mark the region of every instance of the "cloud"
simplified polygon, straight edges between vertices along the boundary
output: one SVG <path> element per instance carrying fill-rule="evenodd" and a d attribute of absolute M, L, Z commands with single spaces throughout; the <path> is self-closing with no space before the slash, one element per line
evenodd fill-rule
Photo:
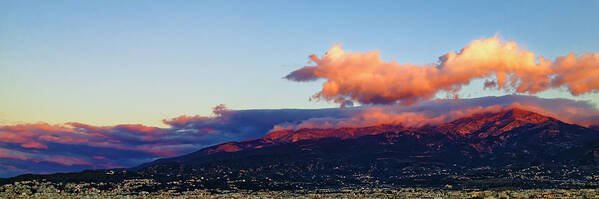
<path fill-rule="evenodd" d="M 232 110 L 221 104 L 214 107 L 211 116 L 183 116 L 162 120 L 169 128 L 163 128 L 134 124 L 124 124 L 109 126 L 97 126 L 74 122 L 62 124 L 33 123 L 27 124 L 0 125 L 0 178 L 25 173 L 43 173 L 77 171 L 85 169 L 94 169 L 135 166 L 162 157 L 180 155 L 221 143 L 259 138 L 272 131 L 308 128 L 326 129 L 331 128 L 372 126 L 382 124 L 392 124 L 410 126 L 434 125 L 450 121 L 476 113 L 498 111 L 515 107 L 532 111 L 568 122 L 588 126 L 599 126 L 599 111 L 587 102 L 562 99 L 545 99 L 532 96 L 514 95 L 470 99 L 432 100 L 439 92 L 455 93 L 475 79 L 485 79 L 484 88 L 506 90 L 518 93 L 532 94 L 552 88 L 566 88 L 573 96 L 599 91 L 599 54 L 591 53 L 578 56 L 571 53 L 551 61 L 521 48 L 514 42 L 505 42 L 496 37 L 473 41 L 458 52 L 450 52 L 441 56 L 437 62 L 426 65 L 400 64 L 394 61 L 385 62 L 380 57 L 380 52 L 345 52 L 340 45 L 334 45 L 323 57 L 309 56 L 315 65 L 301 68 L 288 74 L 285 78 L 292 81 L 310 81 L 325 79 L 322 90 L 314 95 L 312 99 L 322 99 L 340 104 L 342 108 L 320 109 L 282 109 Z M 358 101 L 362 106 L 352 106 Z M 396 106 L 400 103 L 411 106 Z"/>
<path fill-rule="evenodd" d="M 533 94 L 547 89 L 564 87 L 573 95 L 599 91 L 599 54 L 593 53 L 578 56 L 571 54 L 559 57 L 552 61 L 546 59 L 540 56 L 536 58 L 534 53 L 523 49 L 513 41 L 503 42 L 497 36 L 486 39 L 476 40 L 472 42 L 458 52 L 451 52 L 441 56 L 437 63 L 425 65 L 401 64 L 394 61 L 385 62 L 380 57 L 380 51 L 372 51 L 363 53 L 355 52 L 345 52 L 340 45 L 334 45 L 326 54 L 319 58 L 314 54 L 309 57 L 316 65 L 306 66 L 290 73 L 284 78 L 294 81 L 311 81 L 319 79 L 325 79 L 322 90 L 314 95 L 313 99 L 321 99 L 343 104 L 350 100 L 359 102 L 363 104 L 391 104 L 395 103 L 410 104 L 420 101 L 431 99 L 440 92 L 455 93 L 475 79 L 492 78 L 486 81 L 484 87 L 488 88 Z"/>
<path fill-rule="evenodd" d="M 76 171 L 84 169 L 115 167 L 132 167 L 158 158 L 179 155 L 224 142 L 235 141 L 257 138 L 266 135 L 275 124 L 301 121 L 314 117 L 337 116 L 345 110 L 333 109 L 301 110 L 297 109 L 262 110 L 231 110 L 222 105 L 218 105 L 213 110 L 213 116 L 181 116 L 163 121 L 171 127 L 167 128 L 161 128 L 135 124 L 125 124 L 110 126 L 97 126 L 74 122 L 62 124 L 53 124 L 41 123 L 8 125 L 0 126 L 0 167 L 7 169 L 0 173 L 0 177 L 11 176 L 27 172 L 41 173 L 46 172 L 57 172 Z M 30 165 L 38 165 L 49 168 L 45 170 Z M 14 167 L 19 169 L 9 169 Z"/>
<path fill-rule="evenodd" d="M 564 99 L 545 99 L 532 96 L 516 95 L 509 95 L 498 97 L 486 97 L 470 99 L 441 99 L 421 102 L 408 106 L 386 105 L 367 105 L 351 109 L 340 117 L 331 117 L 311 118 L 307 120 L 296 123 L 288 123 L 276 125 L 272 131 L 283 130 L 298 130 L 304 128 L 316 128 L 320 129 L 350 127 L 362 127 L 383 124 L 389 124 L 409 126 L 413 126 L 434 125 L 452 121 L 460 118 L 469 116 L 473 114 L 487 112 L 497 112 L 508 109 L 519 108 L 555 118 L 569 123 L 573 123 L 589 127 L 590 126 L 599 125 L 599 111 L 592 105 L 585 101 L 576 101 Z"/>
<path fill-rule="evenodd" d="M 368 105 L 355 107 L 323 109 L 277 109 L 231 110 L 222 105 L 215 107 L 212 116 L 182 116 L 163 120 L 170 128 L 161 128 L 135 124 L 125 124 L 110 126 L 97 126 L 73 122 L 64 124 L 49 124 L 43 123 L 10 125 L 0 126 L 0 176 L 6 177 L 24 173 L 43 173 L 77 171 L 85 169 L 95 169 L 119 167 L 131 167 L 163 157 L 180 155 L 225 142 L 236 141 L 259 138 L 273 131 L 285 129 L 355 127 L 383 124 L 400 124 L 410 126 L 437 124 L 478 112 L 497 110 L 516 106 L 522 107 L 567 121 L 587 125 L 597 124 L 599 113 L 589 102 L 560 99 L 544 99 L 530 96 L 510 95 L 510 96 L 449 100 L 434 100 L 418 102 L 410 106 L 384 105 Z"/>
<path fill-rule="evenodd" d="M 28 143 L 24 143 L 20 145 L 24 148 L 44 149 L 47 149 L 47 146 L 38 142 L 30 142 Z"/>

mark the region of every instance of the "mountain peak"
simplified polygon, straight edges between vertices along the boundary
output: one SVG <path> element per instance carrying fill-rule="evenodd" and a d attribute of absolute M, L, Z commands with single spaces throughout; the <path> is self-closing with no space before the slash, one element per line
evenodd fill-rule
<path fill-rule="evenodd" d="M 594 130 L 575 125 L 570 125 L 555 119 L 529 111 L 517 108 L 493 112 L 488 112 L 476 114 L 461 118 L 451 122 L 433 126 L 413 127 L 409 128 L 397 125 L 388 125 L 384 124 L 365 127 L 349 127 L 333 129 L 313 129 L 307 128 L 296 130 L 286 130 L 274 131 L 261 138 L 254 139 L 237 142 L 230 142 L 202 149 L 193 153 L 178 157 L 159 160 L 139 167 L 171 162 L 198 162 L 209 161 L 203 157 L 211 156 L 216 157 L 222 153 L 244 153 L 251 154 L 255 152 L 264 153 L 270 153 L 286 146 L 301 146 L 302 150 L 306 142 L 310 146 L 309 150 L 333 150 L 337 146 L 329 146 L 330 143 L 352 143 L 345 146 L 354 147 L 356 143 L 364 143 L 359 148 L 375 147 L 369 149 L 373 150 L 379 147 L 413 153 L 420 157 L 424 154 L 428 155 L 436 153 L 457 154 L 453 149 L 459 148 L 460 153 L 469 157 L 476 157 L 467 154 L 485 153 L 490 154 L 505 147 L 533 147 L 525 149 L 530 152 L 539 148 L 537 146 L 559 143 L 559 147 L 566 146 L 570 147 L 582 146 L 584 139 L 599 137 Z M 597 159 L 594 153 L 585 153 L 593 160 Z M 298 148 L 291 147 L 285 149 L 294 150 Z M 312 143 L 322 143 L 313 146 Z M 441 147 L 449 147 L 442 150 Z M 301 152 L 296 151 L 291 154 Z"/>
<path fill-rule="evenodd" d="M 501 133 L 526 124 L 537 124 L 551 119 L 551 118 L 529 111 L 518 108 L 513 108 L 497 112 L 489 112 L 476 114 L 458 119 L 452 122 L 439 125 L 438 127 L 450 127 L 452 131 L 462 135 L 468 134 L 483 129 L 483 128 Z M 283 130 L 273 131 L 261 138 L 244 141 L 247 142 L 260 141 L 261 144 L 271 144 L 290 143 L 305 140 L 309 140 L 327 138 L 350 139 L 370 135 L 374 135 L 389 132 L 396 132 L 407 128 L 401 125 L 379 124 L 379 125 L 364 127 L 347 127 L 332 129 L 304 128 L 296 130 L 287 129 Z M 215 151 L 227 151 L 222 149 L 218 149 Z M 231 142 L 229 145 L 238 145 Z M 234 147 L 237 151 L 240 148 Z M 250 146 L 244 146 L 247 147 L 254 148 Z M 225 147 L 228 149 L 233 147 Z"/>
<path fill-rule="evenodd" d="M 273 131 L 261 138 L 247 140 L 239 142 L 233 142 L 225 143 L 203 149 L 193 154 L 202 156 L 220 152 L 235 152 L 250 149 L 254 149 L 306 140 L 315 140 L 327 138 L 334 138 L 342 140 L 349 139 L 353 139 L 369 135 L 376 135 L 388 132 L 398 132 L 404 130 L 408 130 L 416 132 L 423 129 L 417 128 L 409 128 L 399 125 L 380 124 L 379 125 L 364 127 L 346 127 L 333 129 L 304 128 L 296 130 L 287 129 L 283 130 Z M 476 136 L 480 137 L 497 136 L 518 127 L 529 124 L 537 124 L 551 119 L 551 118 L 529 111 L 517 108 L 513 108 L 497 112 L 488 112 L 476 114 L 458 119 L 454 121 L 436 126 L 428 126 L 434 128 L 443 133 L 459 137 L 467 137 Z"/>
<path fill-rule="evenodd" d="M 513 108 L 497 112 L 488 112 L 476 114 L 471 116 L 458 119 L 452 122 L 440 125 L 439 127 L 449 134 L 456 134 L 464 136 L 475 134 L 476 131 L 479 137 L 485 137 L 491 135 L 498 135 L 515 128 L 528 124 L 538 124 L 549 120 L 553 120 L 555 119 L 533 112 L 518 108 Z"/>
<path fill-rule="evenodd" d="M 518 108 L 513 108 L 505 111 L 504 112 L 504 116 L 505 116 L 519 120 L 529 121 L 529 122 L 533 123 L 537 123 L 545 121 L 551 118 L 534 112 Z"/>

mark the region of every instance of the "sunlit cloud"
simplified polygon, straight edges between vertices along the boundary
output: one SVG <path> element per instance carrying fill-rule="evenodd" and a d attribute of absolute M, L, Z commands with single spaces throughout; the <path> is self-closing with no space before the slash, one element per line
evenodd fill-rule
<path fill-rule="evenodd" d="M 297 123 L 291 123 L 279 124 L 274 127 L 272 131 L 283 130 L 297 130 L 305 128 L 330 129 L 348 127 L 361 127 L 385 124 L 401 125 L 409 127 L 419 127 L 425 125 L 435 125 L 448 122 L 475 114 L 489 112 L 496 112 L 516 108 L 531 111 L 569 123 L 577 124 L 589 127 L 590 126 L 599 125 L 599 111 L 592 105 L 585 101 L 577 101 L 562 99 L 545 99 L 532 96 L 516 95 L 510 95 L 498 97 L 486 97 L 470 99 L 442 99 L 426 101 L 413 104 L 409 106 L 385 105 L 367 105 L 348 109 L 342 117 L 316 117 Z"/>
<path fill-rule="evenodd" d="M 123 124 L 107 126 L 98 126 L 75 122 L 61 124 L 27 123 L 0 125 L 0 177 L 26 173 L 58 172 L 120 167 L 131 167 L 160 158 L 180 155 L 225 142 L 255 139 L 279 131 L 292 131 L 302 129 L 328 129 L 350 127 L 365 127 L 386 124 L 416 127 L 427 125 L 438 125 L 477 113 L 494 112 L 515 108 L 532 111 L 570 123 L 586 126 L 599 126 L 599 111 L 588 102 L 563 99 L 546 99 L 525 95 L 510 95 L 499 97 L 486 97 L 470 99 L 434 99 L 440 92 L 455 93 L 475 79 L 485 79 L 483 88 L 503 90 L 515 93 L 532 94 L 555 88 L 564 88 L 574 96 L 599 91 L 599 54 L 591 53 L 578 56 L 574 54 L 559 57 L 552 61 L 525 50 L 512 41 L 505 42 L 496 37 L 471 42 L 459 52 L 450 52 L 440 57 L 438 62 L 425 65 L 401 64 L 394 61 L 386 62 L 380 59 L 380 53 L 376 51 L 362 53 L 346 52 L 337 44 L 321 57 L 309 56 L 315 65 L 307 66 L 292 72 L 286 78 L 293 81 L 304 81 L 325 80 L 321 90 L 312 97 L 341 104 L 341 108 L 319 109 L 284 109 L 232 110 L 221 104 L 213 108 L 211 116 L 196 115 L 192 116 L 184 115 L 162 120 L 167 127 L 156 127 L 138 124 Z M 223 145 L 223 151 L 237 151 L 234 145 Z M 356 101 L 361 106 L 352 107 Z"/>
<path fill-rule="evenodd" d="M 511 92 L 533 94 L 553 88 L 565 88 L 574 96 L 599 91 L 599 54 L 591 53 L 578 56 L 573 53 L 559 57 L 552 61 L 540 56 L 535 56 L 534 52 L 523 49 L 513 41 L 504 42 L 496 36 L 490 38 L 472 41 L 458 52 L 450 52 L 441 56 L 437 62 L 426 65 L 402 64 L 392 61 L 387 62 L 381 59 L 379 51 L 359 52 L 345 52 L 340 45 L 334 45 L 322 58 L 311 54 L 310 59 L 316 65 L 303 67 L 288 74 L 286 78 L 293 81 L 311 81 L 319 79 L 326 79 L 321 90 L 312 97 L 335 102 L 343 105 L 351 101 L 359 102 L 363 104 L 390 104 L 394 103 L 411 104 L 419 101 L 433 99 L 439 92 L 456 93 L 464 86 L 476 79 L 489 79 L 484 84 L 485 88 L 504 90 Z"/>
<path fill-rule="evenodd" d="M 286 109 L 280 110 L 231 110 L 222 105 L 218 105 L 213 110 L 212 116 L 181 116 L 170 119 L 165 119 L 164 123 L 171 127 L 161 128 L 135 124 L 125 124 L 110 126 L 97 126 L 75 122 L 60 124 L 37 123 L 27 124 L 0 125 L 0 166 L 6 168 L 0 176 L 11 176 L 17 174 L 29 172 L 54 172 L 75 171 L 83 169 L 119 167 L 132 167 L 158 158 L 179 155 L 224 142 L 245 140 L 264 136 L 276 124 L 288 122 L 297 122 L 313 117 L 322 117 L 328 115 L 339 115 L 340 109 L 305 110 Z"/>

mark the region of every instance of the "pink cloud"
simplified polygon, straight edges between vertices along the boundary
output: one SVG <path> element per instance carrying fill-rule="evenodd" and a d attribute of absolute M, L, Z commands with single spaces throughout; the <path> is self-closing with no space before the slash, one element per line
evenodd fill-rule
<path fill-rule="evenodd" d="M 102 156 L 94 156 L 91 158 L 101 160 L 106 159 L 106 157 Z"/>
<path fill-rule="evenodd" d="M 26 160 L 29 158 L 27 157 L 28 156 L 22 155 L 18 152 L 10 150 L 0 148 L 0 158 L 8 158 L 13 159 Z"/>
<path fill-rule="evenodd" d="M 117 125 L 116 128 L 121 128 L 131 132 L 148 134 L 157 135 L 163 135 L 167 133 L 162 130 L 162 129 L 155 127 L 151 127 L 143 125 L 137 124 L 125 124 L 121 125 Z"/>
<path fill-rule="evenodd" d="M 181 116 L 169 119 L 165 119 L 162 121 L 166 124 L 174 126 L 183 126 L 187 123 L 191 121 L 195 121 L 205 119 L 209 119 L 208 117 L 196 115 L 197 116 L 189 116 L 183 115 Z"/>
<path fill-rule="evenodd" d="M 20 145 L 25 148 L 42 149 L 47 149 L 49 148 L 45 145 L 38 142 L 31 142 L 29 143 L 25 143 Z"/>
<path fill-rule="evenodd" d="M 507 97 L 491 98 L 488 100 L 465 99 L 435 100 L 407 106 L 387 105 L 363 106 L 349 112 L 344 117 L 322 117 L 311 118 L 298 123 L 284 123 L 275 125 L 271 131 L 309 129 L 334 129 L 348 127 L 361 127 L 374 126 L 382 124 L 399 125 L 411 127 L 418 127 L 426 125 L 436 125 L 449 122 L 461 118 L 470 116 L 474 114 L 489 112 L 498 112 L 510 109 L 516 108 L 533 112 L 560 120 L 567 123 L 577 124 L 588 127 L 594 125 L 599 125 L 599 111 L 584 102 L 576 102 L 570 101 L 541 99 L 533 97 L 517 96 Z"/>
<path fill-rule="evenodd" d="M 77 165 L 92 165 L 92 163 L 90 162 L 85 161 L 78 158 L 60 155 L 55 155 L 50 158 L 38 161 L 44 161 L 51 162 L 68 166 Z"/>
<path fill-rule="evenodd" d="M 355 101 L 365 104 L 381 104 L 398 103 L 409 104 L 424 100 L 432 99 L 439 92 L 455 93 L 475 79 L 486 78 L 494 78 L 484 84 L 485 88 L 512 90 L 519 93 L 528 93 L 532 94 L 552 88 L 566 87 L 571 94 L 576 95 L 599 91 L 599 54 L 595 53 L 586 54 L 579 56 L 572 54 L 559 57 L 553 62 L 542 57 L 535 57 L 534 52 L 525 50 L 513 41 L 505 42 L 496 37 L 477 40 L 470 43 L 459 52 L 450 52 L 440 57 L 437 64 L 420 65 L 408 64 L 400 64 L 394 61 L 386 62 L 381 59 L 379 50 L 362 53 L 356 52 L 345 52 L 340 45 L 335 45 L 324 55 L 320 58 L 314 55 L 309 56 L 316 65 L 307 66 L 292 72 L 285 78 L 295 81 L 310 81 L 318 79 L 328 80 L 322 85 L 322 90 L 315 94 L 313 98 L 344 104 L 349 100 Z"/>

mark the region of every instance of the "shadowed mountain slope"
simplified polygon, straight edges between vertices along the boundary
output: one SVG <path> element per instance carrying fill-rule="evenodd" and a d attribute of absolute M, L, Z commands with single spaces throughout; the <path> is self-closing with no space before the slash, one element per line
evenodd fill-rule
<path fill-rule="evenodd" d="M 108 179 L 149 178 L 164 182 L 180 180 L 193 180 L 195 188 L 289 189 L 364 186 L 391 186 L 442 187 L 449 184 L 456 188 L 483 188 L 506 187 L 531 188 L 598 186 L 593 177 L 599 176 L 599 131 L 577 125 L 565 123 L 550 117 L 519 109 L 511 109 L 502 112 L 477 114 L 437 126 L 407 127 L 396 125 L 382 125 L 358 128 L 285 130 L 272 132 L 261 138 L 237 142 L 230 142 L 210 147 L 182 156 L 157 160 L 129 170 L 125 173 L 117 175 L 108 175 L 101 171 L 95 171 L 96 178 Z M 76 174 L 70 174 L 68 179 L 65 174 L 50 175 L 20 176 L 10 180 L 37 178 L 66 181 L 89 180 L 90 178 L 78 178 Z"/>

